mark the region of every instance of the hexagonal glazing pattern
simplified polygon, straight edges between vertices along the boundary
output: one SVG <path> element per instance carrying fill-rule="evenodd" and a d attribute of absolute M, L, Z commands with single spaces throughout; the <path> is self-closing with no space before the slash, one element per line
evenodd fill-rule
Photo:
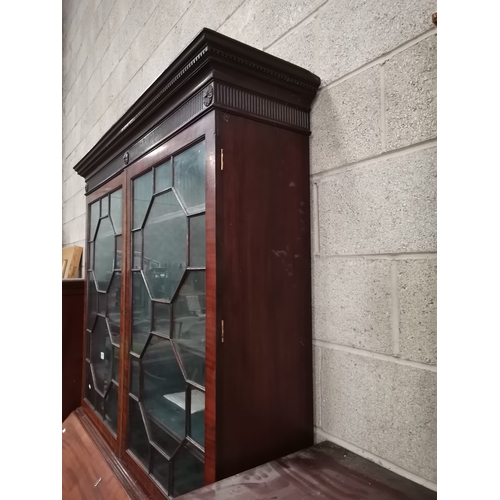
<path fill-rule="evenodd" d="M 148 283 L 152 298 L 156 299 L 171 300 L 187 265 L 186 258 L 187 234 L 187 217 L 172 189 L 171 190 L 154 198 L 144 226 L 144 267 L 146 279 Z"/>
<path fill-rule="evenodd" d="M 97 287 L 99 291 L 106 291 L 111 280 L 114 268 L 115 246 L 115 234 L 109 218 L 109 217 L 101 219 L 98 226 L 95 241 L 95 257 L 94 270 Z"/>

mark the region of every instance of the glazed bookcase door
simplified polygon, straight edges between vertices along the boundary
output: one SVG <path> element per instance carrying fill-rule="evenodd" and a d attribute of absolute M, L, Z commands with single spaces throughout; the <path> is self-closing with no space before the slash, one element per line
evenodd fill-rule
<path fill-rule="evenodd" d="M 130 239 L 131 245 L 130 293 L 131 299 L 130 317 L 129 384 L 128 400 L 127 451 L 166 495 L 177 496 L 202 486 L 204 482 L 205 371 L 206 311 L 205 207 L 206 147 L 204 139 L 194 145 L 165 157 L 161 163 L 131 179 Z"/>
<path fill-rule="evenodd" d="M 87 283 L 87 295 L 85 369 L 85 386 L 84 397 L 87 403 L 115 438 L 117 434 L 118 414 L 120 359 L 120 329 L 122 274 L 122 189 L 120 188 L 93 201 L 88 207 Z"/>

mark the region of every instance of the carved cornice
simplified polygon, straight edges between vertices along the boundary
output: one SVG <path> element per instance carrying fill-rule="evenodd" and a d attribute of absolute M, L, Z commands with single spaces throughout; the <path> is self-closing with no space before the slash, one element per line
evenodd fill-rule
<path fill-rule="evenodd" d="M 89 191 L 93 190 L 98 180 L 101 184 L 111 171 L 125 166 L 124 154 L 128 153 L 128 163 L 132 163 L 140 156 L 188 122 L 213 107 L 234 111 L 300 131 L 309 132 L 309 109 L 321 79 L 304 69 L 208 29 L 203 29 L 200 33 L 178 57 L 78 163 L 73 169 L 89 181 Z M 281 90 L 271 92 L 270 87 Z M 233 84 L 236 78 L 238 85 Z"/>

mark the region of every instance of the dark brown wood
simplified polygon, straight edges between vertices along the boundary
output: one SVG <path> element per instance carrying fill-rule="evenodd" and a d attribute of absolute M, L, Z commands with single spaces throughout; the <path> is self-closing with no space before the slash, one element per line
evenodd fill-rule
<path fill-rule="evenodd" d="M 119 500 L 127 500 L 131 498 L 137 498 L 129 495 L 105 460 L 98 447 L 86 431 L 80 420 L 73 412 L 63 423 L 62 446 L 62 499 L 67 500 L 87 500 L 91 499 L 102 500 L 114 499 Z"/>
<path fill-rule="evenodd" d="M 438 497 L 435 492 L 404 478 L 333 443 L 324 442 L 320 444 L 241 473 L 177 498 L 181 500 L 292 500 L 315 499 L 342 500 L 434 500 Z"/>
<path fill-rule="evenodd" d="M 223 207 L 217 240 L 222 257 L 222 265 L 217 286 L 221 288 L 225 339 L 219 350 L 217 396 L 217 479 L 223 478 L 311 445 L 313 441 L 313 402 L 311 308 L 311 283 L 308 137 L 293 132 L 229 114 L 217 112 L 217 138 L 224 155 L 224 168 L 218 188 L 219 194 L 223 199 Z"/>
<path fill-rule="evenodd" d="M 70 413 L 80 406 L 81 399 L 82 375 L 80 368 L 83 360 L 82 345 L 84 322 L 84 303 L 85 279 L 68 279 L 62 281 L 62 422 L 70 415 Z"/>
<path fill-rule="evenodd" d="M 96 188 L 122 171 L 131 163 L 146 154 L 173 134 L 184 129 L 193 121 L 212 109 L 225 109 L 266 122 L 308 133 L 310 105 L 320 84 L 319 78 L 306 70 L 213 31 L 205 28 L 123 116 L 116 123 L 75 167 L 76 171 L 86 178 L 88 192 Z"/>
<path fill-rule="evenodd" d="M 132 292 L 132 180 L 201 140 L 206 140 L 206 326 L 204 479 L 207 484 L 313 444 L 313 421 L 309 199 L 309 110 L 320 80 L 307 71 L 209 30 L 204 30 L 74 168 L 87 182 L 87 205 L 118 188 L 123 189 L 121 324 L 117 435 L 113 435 L 84 399 L 81 408 L 116 462 L 123 465 L 153 500 L 165 498 L 160 488 L 127 449 L 129 401 Z"/>
<path fill-rule="evenodd" d="M 118 480 L 130 499 L 135 500 L 145 500 L 149 497 L 143 491 L 127 470 L 119 460 L 113 450 L 103 438 L 102 435 L 89 419 L 87 413 L 79 407 L 74 413 L 83 428 L 99 451 L 114 475 Z"/>

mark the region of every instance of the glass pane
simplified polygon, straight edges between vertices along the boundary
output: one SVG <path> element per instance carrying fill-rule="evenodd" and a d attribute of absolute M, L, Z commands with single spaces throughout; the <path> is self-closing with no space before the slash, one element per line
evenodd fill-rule
<path fill-rule="evenodd" d="M 152 476 L 158 481 L 168 495 L 170 464 L 159 452 L 152 448 L 153 457 L 152 472 Z"/>
<path fill-rule="evenodd" d="M 152 298 L 171 300 L 185 269 L 186 263 L 187 218 L 174 193 L 170 191 L 155 198 L 144 228 L 144 264 L 146 277 L 152 294 Z"/>
<path fill-rule="evenodd" d="M 85 397 L 89 402 L 93 407 L 95 403 L 94 398 L 94 386 L 91 372 L 90 363 L 86 362 L 86 374 L 85 393 Z"/>
<path fill-rule="evenodd" d="M 94 371 L 96 388 L 104 394 L 107 389 L 111 379 L 111 355 L 112 357 L 111 346 L 112 346 L 105 319 L 101 317 L 97 317 L 91 340 L 91 360 Z"/>
<path fill-rule="evenodd" d="M 106 314 L 106 294 L 102 293 L 98 293 L 98 313 L 104 315 Z"/>
<path fill-rule="evenodd" d="M 174 437 L 171 433 L 166 430 L 157 419 L 149 418 L 149 427 L 151 435 L 151 440 L 163 451 L 169 456 L 172 456 L 179 446 L 182 441 L 178 438 Z"/>
<path fill-rule="evenodd" d="M 133 269 L 140 269 L 142 268 L 141 264 L 142 260 L 142 231 L 138 231 L 133 233 Z"/>
<path fill-rule="evenodd" d="M 153 304 L 153 322 L 154 320 L 153 330 L 157 333 L 168 336 L 170 335 L 170 319 L 171 305 L 167 304 L 155 302 Z"/>
<path fill-rule="evenodd" d="M 172 341 L 181 360 L 187 379 L 203 386 L 205 385 L 205 309 L 205 271 L 189 271 L 186 279 L 182 285 L 174 302 L 173 311 L 173 324 Z"/>
<path fill-rule="evenodd" d="M 101 217 L 107 216 L 108 214 L 109 203 L 109 199 L 108 196 L 103 197 L 105 198 L 101 198 Z"/>
<path fill-rule="evenodd" d="M 121 287 L 121 272 L 115 272 L 110 285 L 108 293 L 106 294 L 107 300 L 107 308 L 108 306 L 107 314 L 110 330 L 113 342 L 118 345 L 120 344 L 120 309 Z"/>
<path fill-rule="evenodd" d="M 151 331 L 151 301 L 141 274 L 140 272 L 134 272 L 132 276 L 132 297 L 133 301 L 132 320 L 132 343 L 131 350 L 137 354 L 141 354 Z"/>
<path fill-rule="evenodd" d="M 134 399 L 129 397 L 129 414 L 128 437 L 128 447 L 141 462 L 148 468 L 149 456 L 149 449 L 150 447 L 141 412 L 140 411 L 139 405 Z"/>
<path fill-rule="evenodd" d="M 155 168 L 155 192 L 158 192 L 172 186 L 172 175 L 171 160 L 170 160 Z"/>
<path fill-rule="evenodd" d="M 94 408 L 95 410 L 101 418 L 102 419 L 104 419 L 104 398 L 101 396 L 96 392 L 95 393 L 95 406 Z"/>
<path fill-rule="evenodd" d="M 110 194 L 110 214 L 115 231 L 119 235 L 122 231 L 122 190 L 120 189 Z"/>
<path fill-rule="evenodd" d="M 139 397 L 139 371 L 140 363 L 138 359 L 130 355 L 130 362 L 131 377 L 129 391 L 131 393 L 137 397 Z"/>
<path fill-rule="evenodd" d="M 174 157 L 174 187 L 179 195 L 184 206 L 189 214 L 205 210 L 205 142 L 203 141 L 182 153 Z"/>
<path fill-rule="evenodd" d="M 185 447 L 184 447 L 175 458 L 173 468 L 174 481 L 173 490 L 173 495 L 177 496 L 202 487 L 204 484 L 204 464 L 197 458 Z"/>
<path fill-rule="evenodd" d="M 191 391 L 191 438 L 204 448 L 204 434 L 205 412 L 205 393 L 193 388 Z"/>
<path fill-rule="evenodd" d="M 92 271 L 89 271 L 87 285 L 88 283 L 88 292 L 87 315 L 87 329 L 92 330 L 94 322 L 96 317 L 98 306 L 98 293 L 95 286 L 95 283 Z"/>
<path fill-rule="evenodd" d="M 120 235 L 121 236 L 116 236 L 115 249 L 115 269 L 121 269 L 122 265 L 122 236 Z"/>
<path fill-rule="evenodd" d="M 105 218 L 100 221 L 95 240 L 95 266 L 94 271 L 98 289 L 105 292 L 111 279 L 114 268 L 115 242 L 115 236 L 109 218 Z"/>
<path fill-rule="evenodd" d="M 142 362 L 143 380 L 143 392 L 142 399 L 145 409 L 150 416 L 160 422 L 181 438 L 185 433 L 185 395 L 186 383 L 176 359 L 169 340 L 153 336 L 143 356 Z"/>
<path fill-rule="evenodd" d="M 94 243 L 92 242 L 90 243 L 89 244 L 88 265 L 88 269 L 90 270 L 93 269 L 94 263 Z"/>
<path fill-rule="evenodd" d="M 117 346 L 113 346 L 113 354 L 112 375 L 112 379 L 114 379 L 117 383 L 119 380 L 119 362 L 120 350 Z"/>
<path fill-rule="evenodd" d="M 118 403 L 118 389 L 116 385 L 112 383 L 106 400 L 105 409 L 105 420 L 111 428 L 116 434 L 117 431 L 117 425 Z"/>
<path fill-rule="evenodd" d="M 95 236 L 95 232 L 97 227 L 100 215 L 100 203 L 101 202 L 97 201 L 90 205 L 90 228 L 89 241 L 93 241 Z"/>
<path fill-rule="evenodd" d="M 134 196 L 133 205 L 133 229 L 141 227 L 150 202 L 153 192 L 153 172 L 149 170 L 149 172 L 134 180 L 133 183 L 133 192 Z"/>
<path fill-rule="evenodd" d="M 190 234 L 189 241 L 189 267 L 205 267 L 206 258 L 205 257 L 206 250 L 205 235 L 205 214 L 202 215 L 191 217 L 189 221 L 189 230 Z"/>

